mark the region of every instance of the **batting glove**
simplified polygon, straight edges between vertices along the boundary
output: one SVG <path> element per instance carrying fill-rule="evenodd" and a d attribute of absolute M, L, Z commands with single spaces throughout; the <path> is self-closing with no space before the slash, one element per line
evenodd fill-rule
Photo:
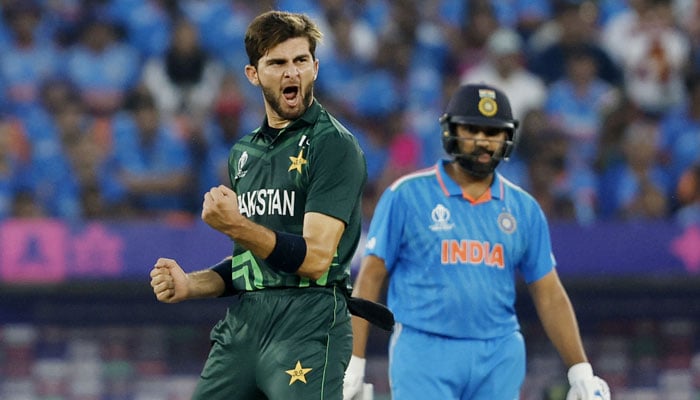
<path fill-rule="evenodd" d="M 588 363 L 579 363 L 570 367 L 567 375 L 569 380 L 570 388 L 567 395 L 566 400 L 611 400 L 610 391 L 606 382 L 602 379 L 593 375 L 592 366 Z"/>
<path fill-rule="evenodd" d="M 361 399 L 364 381 L 366 359 L 352 355 L 351 359 L 345 372 L 343 386 L 343 400 L 354 400 Z"/>

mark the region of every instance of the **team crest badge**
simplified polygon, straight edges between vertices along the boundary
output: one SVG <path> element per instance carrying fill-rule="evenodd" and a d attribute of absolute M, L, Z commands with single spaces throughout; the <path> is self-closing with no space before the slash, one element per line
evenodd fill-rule
<path fill-rule="evenodd" d="M 429 228 L 433 231 L 444 231 L 451 230 L 454 226 L 454 224 L 450 222 L 451 214 L 448 208 L 441 204 L 439 204 L 431 211 L 431 218 L 433 223 Z"/>
<path fill-rule="evenodd" d="M 299 381 L 305 384 L 307 383 L 306 376 L 313 368 L 304 368 L 299 360 L 297 361 L 295 367 L 292 369 L 284 371 L 286 374 L 290 375 L 290 380 L 289 384 L 290 386 L 295 382 Z"/>
<path fill-rule="evenodd" d="M 303 158 L 303 152 L 304 148 L 300 149 L 299 153 L 297 157 L 290 156 L 289 158 L 291 162 L 291 163 L 288 170 L 289 171 L 297 170 L 298 174 L 302 172 L 302 166 L 306 164 L 307 164 L 307 160 Z"/>
<path fill-rule="evenodd" d="M 507 234 L 511 234 L 515 231 L 517 227 L 517 223 L 513 215 L 507 212 L 503 212 L 498 216 L 498 220 L 497 220 L 500 230 Z"/>
<path fill-rule="evenodd" d="M 496 94 L 494 90 L 486 89 L 480 89 L 479 94 L 480 100 L 478 104 L 478 109 L 481 114 L 488 117 L 492 117 L 496 114 L 498 110 L 498 106 L 496 100 Z"/>

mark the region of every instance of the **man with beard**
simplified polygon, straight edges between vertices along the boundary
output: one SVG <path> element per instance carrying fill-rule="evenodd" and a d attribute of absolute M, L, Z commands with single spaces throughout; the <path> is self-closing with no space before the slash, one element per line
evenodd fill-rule
<path fill-rule="evenodd" d="M 494 171 L 501 160 L 507 160 L 515 144 L 518 121 L 513 118 L 508 98 L 502 91 L 487 85 L 466 84 L 456 91 L 440 120 L 443 146 L 451 159 L 439 161 L 434 167 L 409 174 L 395 181 L 382 195 L 370 225 L 365 255 L 352 295 L 370 300 L 379 299 L 384 282 L 389 279 L 387 302 L 397 319 L 391 341 L 389 372 L 392 400 L 435 399 L 456 400 L 517 399 L 526 373 L 525 346 L 515 311 L 516 274 L 520 274 L 527 284 L 545 331 L 567 367 L 571 387 L 567 400 L 610 399 L 607 383 L 594 375 L 583 348 L 574 311 L 556 272 L 547 221 L 540 207 L 532 197 Z M 357 399 L 363 385 L 368 326 L 364 321 L 353 317 L 353 355 L 345 377 L 344 400 Z"/>
<path fill-rule="evenodd" d="M 193 399 L 267 399 L 276 400 L 341 399 L 344 371 L 351 356 L 352 338 L 346 295 L 349 288 L 350 263 L 359 241 L 361 230 L 361 195 L 367 176 L 364 156 L 354 136 L 325 110 L 314 98 L 313 89 L 319 65 L 314 53 L 322 34 L 313 22 L 304 14 L 270 11 L 257 16 L 249 26 L 244 40 L 249 62 L 244 72 L 251 84 L 261 87 L 266 114 L 261 126 L 241 139 L 232 147 L 229 158 L 230 186 L 213 187 L 204 197 L 202 219 L 213 228 L 227 235 L 234 243 L 232 256 L 208 269 L 187 273 L 172 259 L 159 258 L 151 272 L 151 284 L 158 300 L 169 304 L 190 299 L 238 294 L 239 300 L 230 306 L 227 315 L 211 330 L 212 347 L 194 394 Z"/>

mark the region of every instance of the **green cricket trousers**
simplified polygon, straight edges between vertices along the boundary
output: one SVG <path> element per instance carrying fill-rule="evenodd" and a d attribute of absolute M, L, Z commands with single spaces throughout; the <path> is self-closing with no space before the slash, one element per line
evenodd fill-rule
<path fill-rule="evenodd" d="M 268 289 L 244 293 L 238 302 L 229 307 L 227 314 L 211 331 L 212 346 L 192 399 L 203 400 L 342 400 L 342 389 L 344 372 L 352 352 L 352 330 L 345 297 L 341 289 L 335 288 L 308 287 L 300 288 Z"/>

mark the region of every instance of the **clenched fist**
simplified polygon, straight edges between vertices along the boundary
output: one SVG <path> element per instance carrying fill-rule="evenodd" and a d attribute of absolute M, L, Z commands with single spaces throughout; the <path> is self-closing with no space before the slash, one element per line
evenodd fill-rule
<path fill-rule="evenodd" d="M 186 274 L 176 261 L 168 258 L 159 258 L 150 273 L 151 280 L 150 283 L 158 300 L 165 303 L 176 303 L 187 299 L 188 293 L 188 279 Z"/>
<path fill-rule="evenodd" d="M 226 234 L 234 227 L 242 216 L 239 211 L 238 199 L 236 193 L 231 189 L 223 184 L 213 188 L 204 195 L 203 208 L 201 216 L 202 220 L 215 229 Z"/>

